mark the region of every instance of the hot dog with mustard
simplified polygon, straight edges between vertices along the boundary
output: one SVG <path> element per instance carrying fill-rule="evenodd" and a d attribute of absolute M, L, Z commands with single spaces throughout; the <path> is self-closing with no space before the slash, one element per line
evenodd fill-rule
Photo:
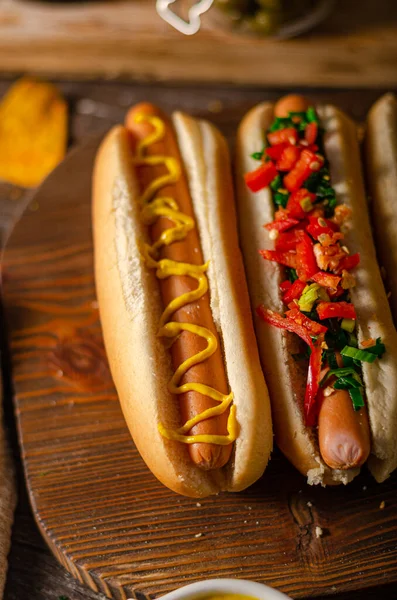
<path fill-rule="evenodd" d="M 238 491 L 253 483 L 265 470 L 272 444 L 272 431 L 268 393 L 261 369 L 253 330 L 241 256 L 238 246 L 229 158 L 226 143 L 218 131 L 208 123 L 178 113 L 170 120 L 152 104 L 139 104 L 128 113 L 125 125 L 116 127 L 106 136 L 96 158 L 93 193 L 93 221 L 96 283 L 102 328 L 111 370 L 126 420 L 136 445 L 146 463 L 159 480 L 176 492 L 198 498 L 223 490 Z"/>
<path fill-rule="evenodd" d="M 356 127 L 346 115 L 332 106 L 313 107 L 302 95 L 284 97 L 274 105 L 266 103 L 257 106 L 246 115 L 239 128 L 237 144 L 237 174 L 239 223 L 242 247 L 261 358 L 271 397 L 276 441 L 284 453 L 312 484 L 349 483 L 366 461 L 377 481 L 382 482 L 397 466 L 397 339 L 375 255 L 365 197 Z"/>

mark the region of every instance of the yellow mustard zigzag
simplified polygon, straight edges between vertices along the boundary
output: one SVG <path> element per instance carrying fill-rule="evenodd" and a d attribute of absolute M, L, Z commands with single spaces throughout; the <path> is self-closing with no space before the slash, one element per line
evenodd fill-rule
<path fill-rule="evenodd" d="M 151 225 L 160 217 L 166 217 L 175 224 L 171 227 L 166 229 L 152 245 L 145 244 L 143 250 L 144 258 L 148 267 L 156 270 L 156 275 L 160 280 L 173 275 L 189 276 L 197 280 L 198 284 L 197 288 L 172 300 L 163 311 L 160 321 L 158 335 L 175 340 L 181 332 L 186 331 L 196 334 L 206 340 L 208 347 L 187 359 L 178 366 L 167 387 L 172 394 L 182 394 L 193 390 L 220 403 L 196 415 L 175 431 L 166 428 L 160 423 L 158 427 L 161 434 L 166 438 L 189 444 L 201 442 L 227 445 L 235 440 L 237 436 L 236 410 L 234 404 L 230 408 L 227 435 L 186 435 L 194 425 L 206 419 L 224 413 L 232 403 L 234 393 L 224 394 L 207 385 L 196 383 L 179 384 L 186 372 L 193 366 L 209 358 L 217 350 L 217 340 L 211 331 L 199 325 L 170 321 L 172 314 L 182 307 L 201 298 L 208 291 L 208 281 L 206 275 L 208 264 L 196 265 L 165 259 L 157 260 L 158 251 L 162 247 L 184 239 L 189 231 L 195 227 L 194 219 L 181 212 L 177 203 L 173 198 L 157 195 L 164 186 L 178 182 L 181 174 L 180 164 L 175 158 L 159 155 L 145 156 L 146 148 L 164 138 L 165 124 L 160 118 L 139 113 L 135 118 L 136 123 L 148 122 L 154 130 L 138 144 L 134 164 L 138 166 L 153 166 L 164 165 L 168 172 L 152 181 L 143 192 L 140 198 L 142 220 L 147 225 Z"/>

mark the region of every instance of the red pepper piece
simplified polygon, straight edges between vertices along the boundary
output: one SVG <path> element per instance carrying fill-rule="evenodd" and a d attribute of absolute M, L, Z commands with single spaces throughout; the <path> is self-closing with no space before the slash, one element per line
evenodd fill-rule
<path fill-rule="evenodd" d="M 298 224 L 300 222 L 296 219 L 289 218 L 285 218 L 278 220 L 277 219 L 277 214 L 276 216 L 276 220 L 265 225 L 264 226 L 267 230 L 271 230 L 273 229 L 279 232 L 284 232 Z"/>
<path fill-rule="evenodd" d="M 322 350 L 321 345 L 324 339 L 322 334 L 317 340 L 312 348 L 310 357 L 304 403 L 305 424 L 310 427 L 317 425 L 318 409 L 317 397 L 319 388 L 322 357 Z"/>
<path fill-rule="evenodd" d="M 302 239 L 298 243 L 296 249 L 296 255 L 297 273 L 298 277 L 301 281 L 306 282 L 311 279 L 314 274 L 318 272 L 318 268 L 313 249 L 314 244 L 310 237 L 304 232 L 302 232 Z"/>
<path fill-rule="evenodd" d="M 270 250 L 259 250 L 259 252 L 265 259 L 276 262 L 285 266 L 291 267 L 292 268 L 296 268 L 297 265 L 296 260 L 296 254 L 291 252 L 282 252 Z"/>
<path fill-rule="evenodd" d="M 292 231 L 287 231 L 279 234 L 275 241 L 275 249 L 282 252 L 295 251 L 296 249 L 297 239 L 295 231 L 291 230 Z"/>
<path fill-rule="evenodd" d="M 304 327 L 310 334 L 316 336 L 321 334 L 326 333 L 327 329 L 325 326 L 312 320 L 302 313 L 298 308 L 295 307 L 285 313 L 287 318 L 291 319 L 295 322 Z"/>
<path fill-rule="evenodd" d="M 298 160 L 300 156 L 301 150 L 296 146 L 288 146 L 283 150 L 279 159 L 276 164 L 277 171 L 290 171 Z"/>
<path fill-rule="evenodd" d="M 325 302 L 321 301 L 316 307 L 318 315 L 321 320 L 329 318 L 337 318 L 356 319 L 356 314 L 355 309 L 353 304 L 344 301 L 338 302 Z"/>
<path fill-rule="evenodd" d="M 318 171 L 323 166 L 324 159 L 320 156 L 307 149 L 304 149 L 301 154 L 299 159 L 292 170 L 284 177 L 284 186 L 288 191 L 293 192 L 299 189 L 307 178 L 314 172 Z"/>
<path fill-rule="evenodd" d="M 271 182 L 278 174 L 275 166 L 272 161 L 268 161 L 263 164 L 258 168 L 254 171 L 248 173 L 244 175 L 244 177 L 246 184 L 251 191 L 256 192 L 268 186 Z"/>
<path fill-rule="evenodd" d="M 303 290 L 306 286 L 306 284 L 298 279 L 291 286 L 286 292 L 283 296 L 283 302 L 287 305 L 293 301 L 294 300 L 300 298 L 301 295 Z"/>
<path fill-rule="evenodd" d="M 327 292 L 330 298 L 333 299 L 337 298 L 341 296 L 347 291 L 340 287 L 339 286 L 336 290 L 332 288 L 327 288 Z"/>
<path fill-rule="evenodd" d="M 333 222 L 320 216 L 321 217 L 309 215 L 309 226 L 307 227 L 307 231 L 313 238 L 317 240 L 321 234 L 327 234 L 331 236 L 334 234 L 332 233 L 339 231 L 338 226 Z"/>
<path fill-rule="evenodd" d="M 319 149 L 319 146 L 315 144 L 312 144 L 307 146 L 307 149 L 313 152 L 313 153 L 317 153 Z"/>
<path fill-rule="evenodd" d="M 319 148 L 319 146 L 315 144 L 309 144 L 305 141 L 307 140 L 300 140 L 298 146 L 302 148 L 302 149 L 306 149 L 311 151 L 314 153 L 318 152 Z"/>
<path fill-rule="evenodd" d="M 298 141 L 299 137 L 297 129 L 291 127 L 268 133 L 267 137 L 270 144 L 273 146 L 283 143 L 287 143 L 291 145 L 295 145 Z"/>
<path fill-rule="evenodd" d="M 311 280 L 326 288 L 330 288 L 336 291 L 339 284 L 341 280 L 341 277 L 327 273 L 323 271 L 319 271 L 318 273 L 314 274 L 311 278 Z"/>
<path fill-rule="evenodd" d="M 267 148 L 266 148 L 265 152 L 267 156 L 269 156 L 272 160 L 277 161 L 279 160 L 282 155 L 283 151 L 288 147 L 288 143 L 287 142 L 283 142 Z"/>
<path fill-rule="evenodd" d="M 266 308 L 261 304 L 257 309 L 257 313 L 259 317 L 263 319 L 267 323 L 277 327 L 281 329 L 284 329 L 296 334 L 312 348 L 314 347 L 313 342 L 309 333 L 303 326 L 297 323 L 290 319 L 282 317 L 281 315 L 271 310 Z"/>
<path fill-rule="evenodd" d="M 283 252 L 290 251 L 296 251 L 296 246 L 300 238 L 300 230 L 296 228 L 293 229 L 279 234 L 279 235 L 275 241 L 275 249 Z"/>
<path fill-rule="evenodd" d="M 347 271 L 351 270 L 357 266 L 359 264 L 360 260 L 360 253 L 356 253 L 352 255 L 348 255 L 341 259 L 339 263 L 338 267 L 335 271 L 337 274 L 342 273 L 343 270 L 347 270 Z"/>
<path fill-rule="evenodd" d="M 279 287 L 280 291 L 283 293 L 287 292 L 292 286 L 292 283 L 288 280 L 286 280 L 280 284 Z"/>
<path fill-rule="evenodd" d="M 301 188 L 291 194 L 288 200 L 286 209 L 289 213 L 290 217 L 300 219 L 306 218 L 309 211 L 305 211 L 302 207 L 308 199 L 312 204 L 316 198 L 316 194 L 309 192 L 306 188 Z"/>
<path fill-rule="evenodd" d="M 284 294 L 283 298 L 283 302 L 288 305 L 294 300 L 300 298 L 304 288 L 306 287 L 306 284 L 298 279 L 291 286 L 289 290 Z"/>
<path fill-rule="evenodd" d="M 321 345 L 324 340 L 324 333 L 320 333 L 316 341 L 314 343 L 308 330 L 298 322 L 290 318 L 284 318 L 277 313 L 262 306 L 257 307 L 257 315 L 267 323 L 271 325 L 294 333 L 307 343 L 311 349 L 308 372 L 307 383 L 304 404 L 304 409 L 305 421 L 308 426 L 315 426 L 318 412 L 318 407 L 316 403 L 320 380 L 322 351 Z M 315 323 L 320 327 L 322 325 Z"/>
<path fill-rule="evenodd" d="M 305 140 L 309 143 L 307 144 L 311 145 L 315 144 L 316 138 L 317 140 L 318 130 L 318 126 L 316 122 L 311 122 L 306 126 L 305 131 Z"/>
<path fill-rule="evenodd" d="M 277 211 L 275 213 L 275 219 L 276 221 L 288 219 L 289 218 L 289 214 L 287 210 L 285 208 L 281 207 L 279 207 Z"/>

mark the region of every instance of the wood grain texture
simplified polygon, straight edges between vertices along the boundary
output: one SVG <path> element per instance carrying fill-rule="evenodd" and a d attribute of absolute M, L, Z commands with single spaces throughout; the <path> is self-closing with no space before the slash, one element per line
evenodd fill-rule
<path fill-rule="evenodd" d="M 151 80 L 167 80 L 281 85 L 352 86 L 376 87 L 397 84 L 397 12 L 394 0 L 375 3 L 370 0 L 346 0 L 337 4 L 337 9 L 327 21 L 307 37 L 280 42 L 250 38 L 211 28 L 211 12 L 203 17 L 203 30 L 196 36 L 187 37 L 175 31 L 158 17 L 155 11 L 155 0 L 127 0 L 61 4 L 3 0 L 0 9 L 0 69 L 7 72 L 24 71 L 65 74 L 86 77 L 130 77 Z"/>
<path fill-rule="evenodd" d="M 221 495 L 198 503 L 172 494 L 155 481 L 138 456 L 123 421 L 114 391 L 110 386 L 100 338 L 93 287 L 89 195 L 90 165 L 96 141 L 90 150 L 72 155 L 43 187 L 13 235 L 6 256 L 6 306 L 10 322 L 18 425 L 31 499 L 39 527 L 59 560 L 81 581 L 113 598 L 150 598 L 196 579 L 219 576 L 245 577 L 267 582 L 299 598 L 365 588 L 381 584 L 392 586 L 396 579 L 397 528 L 396 505 L 396 476 L 380 487 L 364 475 L 346 489 L 325 490 L 307 488 L 303 479 L 277 452 L 263 480 L 240 495 Z M 230 134 L 246 105 L 266 96 L 257 90 L 246 96 L 237 92 L 229 109 L 216 116 Z M 205 112 L 206 93 L 193 90 L 184 94 L 178 89 L 164 91 L 165 105 L 191 105 L 193 112 Z M 159 95 L 157 88 L 122 89 L 136 100 L 142 95 Z M 350 102 L 360 114 L 366 109 L 358 94 L 345 96 L 345 108 Z M 101 95 L 102 112 L 121 90 L 109 85 L 108 97 Z M 120 106 L 108 111 L 114 121 L 124 109 Z M 316 524 L 324 528 L 324 537 L 317 539 L 315 535 Z M 231 90 L 217 90 L 218 96 L 233 97 Z"/>

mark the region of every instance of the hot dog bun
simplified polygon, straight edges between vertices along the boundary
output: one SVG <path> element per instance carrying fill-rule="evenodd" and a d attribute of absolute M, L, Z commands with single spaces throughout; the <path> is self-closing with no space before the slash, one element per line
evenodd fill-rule
<path fill-rule="evenodd" d="M 397 338 L 380 275 L 371 234 L 361 169 L 356 127 L 349 118 L 332 105 L 315 107 L 325 130 L 324 142 L 326 155 L 330 163 L 331 180 L 339 201 L 352 209 L 351 226 L 345 233 L 346 245 L 351 253 L 360 252 L 361 262 L 355 273 L 357 284 L 350 292 L 357 314 L 358 340 L 381 337 L 387 349 L 381 361 L 372 364 L 362 363 L 372 439 L 371 455 L 367 464 L 378 482 L 384 481 L 397 465 L 397 443 L 395 433 L 397 429 Z M 332 469 L 323 462 L 319 451 L 316 429 L 306 427 L 303 415 L 303 401 L 306 383 L 306 371 L 303 375 L 299 365 L 290 355 L 295 352 L 296 336 L 269 325 L 257 317 L 254 320 L 262 363 L 270 392 L 276 441 L 283 452 L 300 471 L 307 476 L 310 484 L 324 484 L 347 483 L 358 473 L 359 469 Z M 243 174 L 252 171 L 257 164 L 250 156 L 251 152 L 264 146 L 266 132 L 273 119 L 274 106 L 266 102 L 250 110 L 240 125 L 237 142 L 237 193 L 240 235 L 253 311 L 261 304 L 279 313 L 284 310 L 279 287 L 281 280 L 281 269 L 277 264 L 262 260 L 257 249 L 274 249 L 274 243 L 261 226 L 273 220 L 274 210 L 269 187 L 253 194 L 245 185 Z"/>
<path fill-rule="evenodd" d="M 367 179 L 371 203 L 370 208 L 379 260 L 381 265 L 386 271 L 387 288 L 391 291 L 390 301 L 395 323 L 397 323 L 397 278 L 395 274 L 397 270 L 397 247 L 395 241 L 397 226 L 397 99 L 393 94 L 389 93 L 381 97 L 373 106 L 368 113 L 365 141 L 365 154 Z"/>
<path fill-rule="evenodd" d="M 238 248 L 236 220 L 232 204 L 232 188 L 228 152 L 225 141 L 216 129 L 208 123 L 177 113 L 173 120 L 192 199 L 204 260 L 209 262 L 208 276 L 212 313 L 220 337 L 229 386 L 233 392 L 238 424 L 238 437 L 234 444 L 231 458 L 225 467 L 209 471 L 200 470 L 190 459 L 187 445 L 163 437 L 157 428 L 160 421 L 166 428 L 175 429 L 181 425 L 180 411 L 175 396 L 168 392 L 167 386 L 173 374 L 170 354 L 163 340 L 157 336 L 159 321 L 164 308 L 161 301 L 158 282 L 153 270 L 148 269 L 140 250 L 148 237 L 148 232 L 140 217 L 138 174 L 132 164 L 130 143 L 127 130 L 121 126 L 115 127 L 103 141 L 96 160 L 93 187 L 93 223 L 96 285 L 104 339 L 112 373 L 126 421 L 136 445 L 145 462 L 160 481 L 176 492 L 193 497 L 203 497 L 223 490 L 236 491 L 244 489 L 258 479 L 265 469 L 272 446 L 272 430 L 268 393 L 261 369 L 253 330 L 241 256 Z"/>

